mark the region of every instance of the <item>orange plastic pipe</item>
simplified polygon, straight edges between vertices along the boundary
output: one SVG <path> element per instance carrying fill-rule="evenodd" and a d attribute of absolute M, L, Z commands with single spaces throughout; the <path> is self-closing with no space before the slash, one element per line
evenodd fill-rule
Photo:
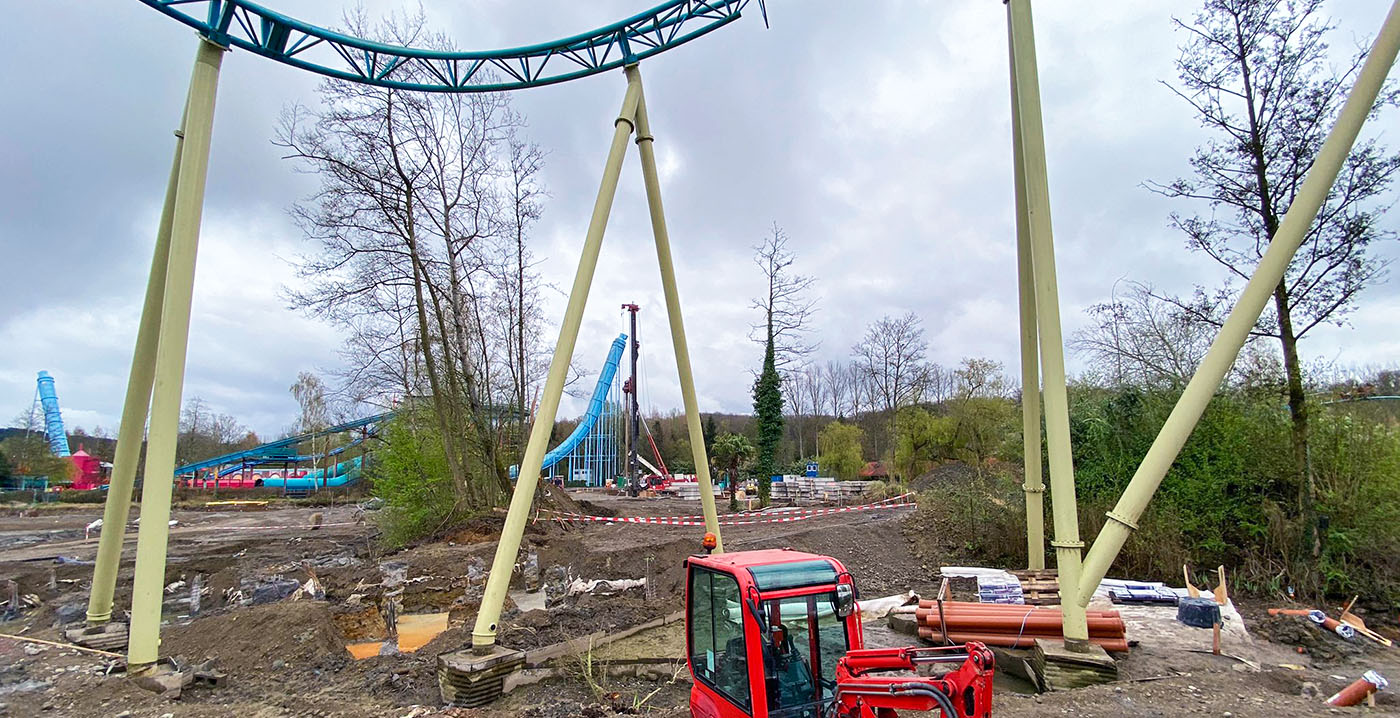
<path fill-rule="evenodd" d="M 954 603 L 945 602 L 943 609 L 945 614 L 970 614 L 1022 615 L 1029 611 L 1035 614 L 1061 615 L 1060 609 L 1056 607 L 1040 607 L 1012 604 L 988 604 Z M 919 606 L 915 611 L 916 615 L 937 615 L 937 608 L 935 602 L 921 601 Z M 1086 615 L 1104 617 L 1119 617 L 1120 613 L 1116 610 L 1105 610 L 1103 611 L 1087 611 Z"/>
<path fill-rule="evenodd" d="M 983 616 L 955 616 L 947 617 L 942 623 L 950 630 L 979 630 L 987 629 L 1001 632 L 1008 631 L 1015 632 L 1019 630 L 1060 631 L 1064 623 L 1060 616 L 991 617 Z M 1092 617 L 1087 621 L 1091 633 L 1098 631 L 1123 633 L 1126 627 L 1121 619 Z M 939 622 L 935 619 L 921 623 L 932 628 L 938 627 Z"/>
<path fill-rule="evenodd" d="M 1049 640 L 1064 640 L 1061 635 L 1037 635 L 1029 634 L 1017 635 L 950 632 L 947 639 L 955 644 L 973 641 L 980 642 L 990 646 L 1024 648 L 1033 646 L 1036 639 Z M 1111 652 L 1125 652 L 1129 650 L 1127 640 L 1123 638 L 1098 638 L 1091 635 L 1089 641 Z M 920 637 L 928 639 L 941 639 L 941 633 L 930 629 L 920 628 Z"/>

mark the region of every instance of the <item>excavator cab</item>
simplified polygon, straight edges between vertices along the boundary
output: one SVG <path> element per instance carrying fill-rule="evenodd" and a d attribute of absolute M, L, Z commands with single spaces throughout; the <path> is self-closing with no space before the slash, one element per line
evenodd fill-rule
<path fill-rule="evenodd" d="M 896 709 L 924 710 L 943 709 L 945 718 L 979 718 L 990 715 L 992 656 L 980 643 L 949 649 L 919 648 L 865 650 L 853 578 L 835 558 L 783 549 L 738 552 L 687 558 L 686 615 L 688 664 L 694 681 L 689 705 L 695 718 L 829 718 L 889 718 Z M 963 663 L 961 668 L 940 678 L 872 676 L 873 672 L 912 671 L 921 663 Z"/>

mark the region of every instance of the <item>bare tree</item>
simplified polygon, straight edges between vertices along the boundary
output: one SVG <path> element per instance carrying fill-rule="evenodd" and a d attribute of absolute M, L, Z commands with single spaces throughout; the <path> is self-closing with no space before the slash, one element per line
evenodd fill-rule
<path fill-rule="evenodd" d="M 835 360 L 829 360 L 817 370 L 830 415 L 838 419 L 845 418 L 850 407 L 851 385 L 850 373 L 845 365 Z"/>
<path fill-rule="evenodd" d="M 964 358 L 958 369 L 953 372 L 956 386 L 955 395 L 958 400 L 965 400 L 975 398 L 1005 398 L 1008 393 L 1008 383 L 1004 374 L 1004 366 L 998 361 L 982 358 Z"/>
<path fill-rule="evenodd" d="M 301 371 L 289 390 L 300 407 L 299 431 L 312 432 L 321 430 L 329 426 L 329 408 L 327 398 L 327 388 L 321 379 L 313 372 Z"/>
<path fill-rule="evenodd" d="M 948 370 L 936 363 L 927 363 L 924 368 L 924 384 L 923 399 L 933 404 L 942 404 L 953 398 L 956 386 L 956 372 Z"/>
<path fill-rule="evenodd" d="M 320 176 L 320 189 L 292 213 L 318 250 L 302 258 L 298 271 L 311 280 L 289 294 L 294 305 L 352 328 L 348 356 L 363 362 L 356 374 L 368 384 L 398 384 L 410 396 L 426 395 L 443 441 L 459 507 L 482 506 L 510 489 L 498 450 L 496 412 L 500 352 L 492 349 L 494 314 L 486 299 L 501 268 L 500 233 L 503 226 L 501 180 L 513 133 L 523 122 L 504 95 L 487 93 L 423 95 L 328 78 L 321 84 L 322 106 L 317 112 L 298 107 L 287 111 L 274 141 L 307 171 Z M 396 44 L 449 48 L 446 39 L 424 33 L 422 16 L 372 25 L 360 13 L 346 19 L 356 33 Z"/>
<path fill-rule="evenodd" d="M 850 392 L 850 406 L 852 415 L 858 415 L 864 412 L 872 410 L 873 403 L 871 399 L 870 384 L 869 379 L 861 364 L 857 361 L 853 360 L 845 365 L 847 378 L 846 382 Z"/>
<path fill-rule="evenodd" d="M 1071 345 L 1112 385 L 1131 385 L 1180 389 L 1185 386 L 1208 349 L 1214 333 L 1209 326 L 1196 318 L 1207 313 L 1214 319 L 1212 308 L 1199 306 L 1189 313 L 1178 304 L 1158 299 L 1150 286 L 1136 282 L 1126 282 L 1126 290 L 1120 294 L 1116 289 L 1112 300 L 1089 307 L 1087 311 L 1094 323 L 1076 333 Z"/>
<path fill-rule="evenodd" d="M 809 404 L 807 396 L 808 383 L 803 375 L 805 372 L 801 369 L 795 369 L 781 373 L 782 387 L 782 395 L 786 412 L 793 419 L 785 423 L 792 428 L 799 456 L 805 456 L 805 442 L 802 427 L 803 419 L 807 412 Z"/>
<path fill-rule="evenodd" d="M 926 377 L 924 360 L 927 348 L 922 321 L 913 311 L 896 318 L 886 316 L 870 325 L 861 341 L 852 347 L 852 354 L 860 372 L 868 382 L 875 405 L 892 416 L 898 408 L 918 401 L 921 397 Z"/>
<path fill-rule="evenodd" d="M 542 320 L 539 301 L 539 279 L 533 268 L 534 261 L 526 242 L 531 226 L 540 218 L 545 191 L 538 178 L 543 169 L 544 153 L 537 145 L 512 137 L 509 141 L 509 160 L 505 186 L 507 205 L 502 247 L 507 259 L 498 286 L 506 301 L 506 311 L 500 316 L 507 328 L 505 346 L 510 377 L 510 394 L 520 428 L 519 435 L 524 436 L 524 424 L 529 414 L 530 397 L 547 367 L 540 349 Z"/>
<path fill-rule="evenodd" d="M 1149 186 L 1166 196 L 1206 202 L 1209 213 L 1172 216 L 1173 225 L 1187 234 L 1189 248 L 1205 254 L 1229 272 L 1235 281 L 1218 298 L 1226 301 L 1251 274 L 1276 231 L 1339 112 L 1364 56 L 1364 49 L 1339 71 L 1330 66 L 1326 36 L 1334 25 L 1320 15 L 1323 0 L 1208 0 L 1192 21 L 1175 21 L 1188 37 L 1177 63 L 1181 87 L 1171 89 L 1191 106 L 1212 135 L 1192 156 L 1193 177 Z M 1260 319 L 1257 332 L 1279 340 L 1286 372 L 1299 509 L 1313 556 L 1321 551 L 1315 507 L 1316 489 L 1307 463 L 1308 415 L 1297 341 L 1319 324 L 1343 322 L 1358 292 L 1383 277 L 1388 261 L 1368 253 L 1372 243 L 1391 237 L 1378 222 L 1389 204 L 1381 200 L 1400 165 L 1400 158 L 1369 138 L 1355 147 L 1286 274 L 1274 292 L 1273 309 Z M 1392 86 L 1376 104 L 1373 115 L 1396 103 L 1397 91 Z"/>
<path fill-rule="evenodd" d="M 752 307 L 762 312 L 763 321 L 751 326 L 750 338 L 761 345 L 773 341 L 776 366 L 781 372 L 794 365 L 804 364 L 818 346 L 809 340 L 808 324 L 816 309 L 816 299 L 810 296 L 816 278 L 793 273 L 795 255 L 789 248 L 786 234 L 775 222 L 766 238 L 754 248 L 754 262 L 763 272 L 765 281 L 764 294 L 752 301 Z"/>

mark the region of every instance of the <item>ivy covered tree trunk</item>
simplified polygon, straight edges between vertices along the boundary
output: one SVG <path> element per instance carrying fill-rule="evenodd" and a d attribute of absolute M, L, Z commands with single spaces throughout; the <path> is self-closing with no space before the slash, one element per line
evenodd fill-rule
<path fill-rule="evenodd" d="M 763 367 L 754 385 L 754 406 L 757 428 L 757 454 L 755 466 L 760 503 L 763 507 L 769 505 L 771 492 L 771 479 L 776 469 L 776 451 L 783 434 L 783 401 L 780 378 L 776 366 L 773 333 L 770 328 L 766 345 Z"/>

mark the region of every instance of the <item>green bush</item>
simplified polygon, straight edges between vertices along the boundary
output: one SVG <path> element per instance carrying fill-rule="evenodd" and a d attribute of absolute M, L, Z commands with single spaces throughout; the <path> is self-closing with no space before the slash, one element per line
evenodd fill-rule
<path fill-rule="evenodd" d="M 1400 557 L 1395 550 L 1400 544 L 1400 429 L 1347 413 L 1319 412 L 1313 414 L 1311 457 L 1318 488 L 1318 510 L 1326 518 L 1322 561 L 1317 564 L 1317 580 L 1328 594 L 1360 593 L 1393 604 L 1400 600 Z"/>
<path fill-rule="evenodd" d="M 65 490 L 57 492 L 57 500 L 62 503 L 95 504 L 100 504 L 105 502 L 107 494 L 105 490 L 95 489 L 82 491 L 72 490 Z"/>
<path fill-rule="evenodd" d="M 10 491 L 0 491 L 0 503 L 34 503 L 37 497 L 37 492 L 34 490 L 12 490 Z"/>
<path fill-rule="evenodd" d="M 383 434 L 384 442 L 370 471 L 376 494 L 385 501 L 385 508 L 377 514 L 383 540 L 389 547 L 399 547 L 439 532 L 454 521 L 465 517 L 457 505 L 442 438 L 426 411 L 410 412 L 404 411 L 390 422 Z"/>
<path fill-rule="evenodd" d="M 980 476 L 971 475 L 965 479 L 939 482 L 936 487 L 918 494 L 918 507 L 912 521 L 920 535 L 912 537 L 921 559 L 952 563 L 1016 568 L 1027 565 L 1024 505 L 1020 483 L 1009 473 L 989 471 Z"/>

